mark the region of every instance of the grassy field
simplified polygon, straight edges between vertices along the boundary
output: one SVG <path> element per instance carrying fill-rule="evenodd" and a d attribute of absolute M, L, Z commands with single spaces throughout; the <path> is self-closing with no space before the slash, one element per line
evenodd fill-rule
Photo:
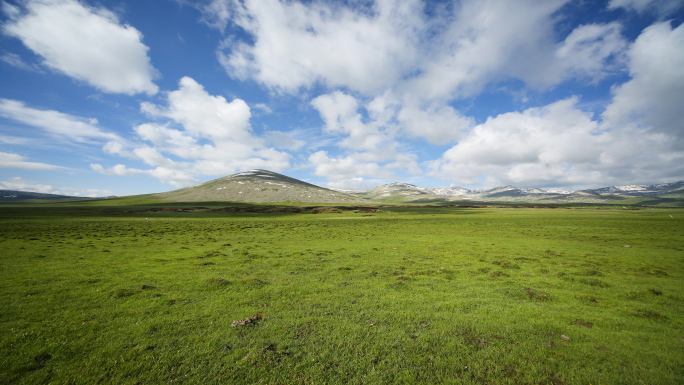
<path fill-rule="evenodd" d="M 584 208 L 533 209 L 384 207 L 379 213 L 261 214 L 196 211 L 168 212 L 96 207 L 55 208 L 0 206 L 0 383 L 121 384 L 181 383 L 348 384 L 681 384 L 684 378 L 684 211 L 680 209 L 627 210 Z"/>

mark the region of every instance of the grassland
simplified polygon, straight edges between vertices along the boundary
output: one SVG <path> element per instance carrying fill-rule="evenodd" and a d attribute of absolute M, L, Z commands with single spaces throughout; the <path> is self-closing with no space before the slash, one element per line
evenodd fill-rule
<path fill-rule="evenodd" d="M 583 208 L 548 209 L 387 207 L 380 212 L 256 213 L 197 210 L 169 212 L 132 207 L 24 207 L 0 205 L 0 383 L 119 384 L 182 383 L 346 384 L 435 383 L 465 384 L 679 384 L 684 376 L 684 211 L 680 209 L 627 210 Z"/>

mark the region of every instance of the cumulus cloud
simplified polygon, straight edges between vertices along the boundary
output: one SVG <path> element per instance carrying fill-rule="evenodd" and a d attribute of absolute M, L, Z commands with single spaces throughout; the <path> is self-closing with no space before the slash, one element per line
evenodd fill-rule
<path fill-rule="evenodd" d="M 312 2 L 307 4 L 274 0 L 250 0 L 244 1 L 216 0 L 203 10 L 218 25 L 224 25 L 227 18 L 254 37 L 253 45 L 230 37 L 224 42 L 218 50 L 219 59 L 230 75 L 241 79 L 252 78 L 269 87 L 283 92 L 296 92 L 302 87 L 307 88 L 319 83 L 332 87 L 345 86 L 361 92 L 371 92 L 391 86 L 396 79 L 406 74 L 418 58 L 418 43 L 421 25 L 422 3 L 416 0 L 384 1 L 373 2 L 369 7 L 355 10 L 335 3 Z"/>
<path fill-rule="evenodd" d="M 362 159 L 363 155 L 358 153 L 348 156 L 332 157 L 325 151 L 321 150 L 309 156 L 308 160 L 315 168 L 315 175 L 324 177 L 330 180 L 350 180 L 356 177 L 368 176 L 369 175 L 376 177 L 390 177 L 392 174 L 388 171 L 383 169 L 378 163 L 369 161 L 366 159 Z"/>
<path fill-rule="evenodd" d="M 187 133 L 212 140 L 223 141 L 238 141 L 246 144 L 251 143 L 256 144 L 257 139 L 252 136 L 249 121 L 251 114 L 249 106 L 242 99 L 235 99 L 229 103 L 223 96 L 215 96 L 208 94 L 204 88 L 193 79 L 189 77 L 183 77 L 180 81 L 178 90 L 168 93 L 168 107 L 163 108 L 147 102 L 141 103 L 141 110 L 151 115 L 169 118 L 182 125 Z"/>
<path fill-rule="evenodd" d="M 474 118 L 464 116 L 452 107 L 447 105 L 429 106 L 421 108 L 411 104 L 405 104 L 397 116 L 398 121 L 400 122 L 406 134 L 411 137 L 416 137 L 423 138 L 429 142 L 435 144 L 446 144 L 460 138 L 464 132 L 470 129 L 474 124 Z"/>
<path fill-rule="evenodd" d="M 289 169 L 292 151 L 321 177 L 327 178 L 329 186 L 359 186 L 421 172 L 426 166 L 433 176 L 467 185 L 517 184 L 538 186 L 619 183 L 649 174 L 660 180 L 682 172 L 681 102 L 684 98 L 684 27 L 665 22 L 652 24 L 631 44 L 621 32 L 632 28 L 617 21 L 579 25 L 565 18 L 564 8 L 571 0 L 464 0 L 440 4 L 418 0 L 349 2 L 282 0 L 208 0 L 200 2 L 183 2 L 202 10 L 205 23 L 225 33 L 215 55 L 231 77 L 256 82 L 277 98 L 287 93 L 306 104 L 302 109 L 319 114 L 321 123 L 312 125 L 308 115 L 300 122 L 307 127 L 291 130 L 252 129 L 254 115 L 282 112 L 282 104 L 252 104 L 211 94 L 192 77 L 182 77 L 176 90 L 162 93 L 154 102 L 141 102 L 140 109 L 149 119 L 137 122 L 126 139 L 101 129 L 98 122 L 62 113 L 31 108 L 16 100 L 0 99 L 0 116 L 40 129 L 63 140 L 99 143 L 104 153 L 126 159 L 106 165 L 93 163 L 91 169 L 104 174 L 126 176 L 145 174 L 179 187 L 191 184 L 201 175 L 224 175 L 250 168 Z M 9 20 L 2 31 L 17 38 L 43 58 L 46 65 L 109 92 L 155 94 L 154 74 L 140 33 L 103 8 L 89 7 L 75 0 L 28 0 L 20 7 L 2 3 Z M 667 14 L 680 7 L 683 1 L 612 0 L 608 7 Z M 488 94 L 502 88 L 531 96 L 527 99 L 490 102 L 503 109 L 509 101 L 517 111 L 484 115 Z M 584 92 L 583 86 L 595 87 L 587 103 L 609 107 L 593 116 L 567 88 Z M 629 80 L 612 88 L 613 100 L 598 99 L 610 80 L 623 79 L 628 72 Z M 106 52 L 92 51 L 91 35 L 78 40 L 81 24 L 93 29 L 92 37 Z M 8 53 L 1 59 L 11 65 L 28 67 L 20 58 Z M 15 153 L 6 162 L 31 163 Z M 120 74 L 137 74 L 134 81 Z"/>
<path fill-rule="evenodd" d="M 646 28 L 631 46 L 628 53 L 631 80 L 614 88 L 613 102 L 608 106 L 603 114 L 604 123 L 612 128 L 627 125 L 634 125 L 670 135 L 674 138 L 678 138 L 680 149 L 684 147 L 684 139 L 682 135 L 682 100 L 684 100 L 684 33 L 684 24 L 673 30 L 669 22 L 661 22 Z"/>
<path fill-rule="evenodd" d="M 459 140 L 474 127 L 475 121 L 452 106 L 453 101 L 475 97 L 489 85 L 508 80 L 519 80 L 529 87 L 544 91 L 572 78 L 594 83 L 624 69 L 626 45 L 619 23 L 579 25 L 562 39 L 555 39 L 556 14 L 569 0 L 537 1 L 465 0 L 430 14 L 424 13 L 426 3 L 418 0 L 378 1 L 355 7 L 331 3 L 270 0 L 214 0 L 203 7 L 206 20 L 216 28 L 225 28 L 229 22 L 251 35 L 250 41 L 231 35 L 219 48 L 219 58 L 230 75 L 242 79 L 251 79 L 280 92 L 298 93 L 320 84 L 330 90 L 311 99 L 311 105 L 321 114 L 323 132 L 337 138 L 344 155 L 311 155 L 318 175 L 345 176 L 353 161 L 358 161 L 357 171 L 367 173 L 374 169 L 383 178 L 390 159 L 399 159 L 404 152 L 399 150 L 401 138 L 420 138 L 431 144 L 449 144 Z M 420 168 L 403 158 L 395 163 L 415 173 Z"/>
<path fill-rule="evenodd" d="M 347 190 L 365 191 L 369 188 L 368 184 L 364 178 L 360 177 L 352 177 L 354 178 L 331 181 L 327 184 L 328 188 Z"/>
<path fill-rule="evenodd" d="M 464 136 L 438 160 L 430 163 L 431 175 L 469 185 L 572 186 L 605 185 L 627 181 L 667 180 L 681 177 L 684 144 L 681 135 L 681 102 L 684 98 L 684 26 L 673 29 L 668 21 L 647 27 L 631 46 L 627 46 L 616 23 L 578 26 L 555 51 L 559 57 L 566 57 L 565 67 L 576 76 L 587 76 L 600 79 L 613 69 L 628 68 L 631 80 L 613 88 L 614 97 L 599 119 L 581 110 L 575 97 L 538 107 L 498 115 L 475 127 Z"/>
<path fill-rule="evenodd" d="M 502 0 L 464 0 L 428 16 L 425 12 L 426 3 L 418 0 L 374 1 L 362 6 L 351 7 L 334 3 L 269 0 L 215 0 L 201 8 L 213 26 L 225 27 L 229 21 L 252 36 L 252 41 L 232 36 L 225 40 L 218 51 L 219 58 L 230 75 L 242 79 L 252 79 L 279 91 L 293 93 L 321 84 L 329 88 L 344 87 L 367 96 L 382 94 L 388 89 L 396 89 L 401 98 L 416 98 L 420 101 L 469 97 L 478 94 L 487 84 L 508 79 L 520 79 L 532 87 L 546 89 L 578 75 L 593 81 L 598 81 L 620 65 L 620 54 L 626 45 L 617 23 L 580 26 L 562 41 L 554 41 L 555 14 L 569 0 L 522 0 L 514 2 Z"/>
<path fill-rule="evenodd" d="M 543 107 L 531 108 L 521 112 L 512 112 L 499 115 L 474 128 L 464 139 L 443 154 L 441 159 L 430 163 L 431 175 L 465 185 L 481 184 L 489 187 L 506 184 L 522 186 L 561 186 L 604 185 L 637 178 L 654 173 L 660 168 L 681 172 L 684 167 L 678 165 L 684 156 L 682 152 L 672 152 L 669 147 L 669 138 L 665 135 L 648 132 L 634 127 L 608 131 L 588 114 L 577 108 L 577 98 L 570 98 Z"/>
<path fill-rule="evenodd" d="M 0 98 L 0 116 L 40 129 L 54 137 L 64 140 L 80 142 L 89 142 L 107 140 L 113 140 L 124 141 L 116 134 L 103 131 L 97 125 L 97 120 L 78 117 L 52 110 L 42 110 L 29 107 L 20 101 Z"/>
<path fill-rule="evenodd" d="M 362 151 L 376 154 L 379 161 L 394 151 L 392 128 L 385 120 L 372 120 L 365 122 L 359 111 L 361 107 L 355 97 L 338 91 L 329 94 L 321 95 L 312 100 L 311 104 L 320 114 L 325 123 L 324 130 L 332 134 L 338 134 L 344 137 L 338 144 L 351 150 Z"/>
<path fill-rule="evenodd" d="M 51 170 L 63 168 L 64 167 L 59 166 L 36 162 L 27 162 L 25 157 L 18 154 L 4 152 L 0 152 L 0 168 L 12 168 L 16 169 L 37 170 Z"/>
<path fill-rule="evenodd" d="M 334 184 L 341 180 L 352 181 L 354 177 L 390 178 L 398 172 L 417 174 L 422 172 L 417 163 L 417 156 L 404 148 L 398 139 L 399 131 L 396 124 L 396 108 L 391 96 L 385 94 L 367 102 L 362 102 L 354 96 L 338 91 L 319 96 L 312 100 L 311 104 L 319 113 L 324 123 L 323 130 L 328 133 L 337 137 L 337 144 L 343 151 L 339 154 L 331 154 L 323 150 L 309 155 L 308 160 L 314 168 L 316 175 L 325 177 L 329 182 Z"/>
<path fill-rule="evenodd" d="M 373 155 L 365 152 L 355 152 L 344 155 L 331 155 L 327 151 L 321 150 L 310 155 L 308 158 L 309 163 L 314 167 L 314 174 L 326 178 L 330 187 L 338 187 L 343 185 L 347 185 L 357 178 L 369 177 L 387 180 L 395 177 L 398 171 L 403 173 L 418 174 L 423 173 L 416 161 L 417 157 L 412 154 L 396 154 L 387 161 L 377 161 Z"/>
<path fill-rule="evenodd" d="M 557 79 L 557 67 L 548 52 L 553 52 L 553 42 L 549 37 L 553 26 L 551 15 L 566 2 L 557 0 L 545 1 L 524 0 L 515 2 L 491 0 L 487 1 L 466 1 L 454 6 L 453 14 L 437 38 L 430 40 L 427 55 L 431 60 L 421 63 L 419 75 L 408 83 L 410 91 L 427 99 L 439 98 L 444 99 L 470 97 L 480 92 L 488 83 L 510 77 L 520 78 L 537 86 L 546 86 Z"/>
<path fill-rule="evenodd" d="M 179 81 L 179 90 L 166 93 L 167 105 L 159 105 L 147 102 L 141 103 L 141 111 L 160 121 L 143 123 L 133 128 L 139 140 L 131 143 L 113 139 L 103 146 L 104 152 L 143 162 L 152 169 L 130 168 L 122 164 L 107 168 L 99 164 L 90 165 L 93 170 L 109 175 L 128 176 L 138 174 L 150 175 L 165 183 L 180 187 L 195 183 L 198 175 L 225 175 L 246 169 L 259 168 L 280 171 L 290 167 L 290 154 L 266 146 L 266 141 L 253 134 L 250 123 L 251 114 L 249 106 L 241 99 L 227 100 L 221 96 L 210 95 L 204 88 L 192 78 L 184 77 Z M 302 145 L 294 140 L 289 144 L 296 147 Z"/>
<path fill-rule="evenodd" d="M 25 3 L 25 9 L 20 11 L 16 7 L 6 8 L 6 12 L 11 19 L 2 29 L 5 34 L 20 39 L 24 45 L 43 58 L 43 63 L 50 68 L 87 83 L 107 93 L 123 93 L 131 95 L 139 93 L 156 94 L 159 88 L 152 82 L 158 73 L 152 66 L 147 55 L 148 47 L 142 43 L 142 34 L 130 25 L 122 25 L 115 14 L 104 8 L 90 8 L 75 0 L 30 0 Z"/>

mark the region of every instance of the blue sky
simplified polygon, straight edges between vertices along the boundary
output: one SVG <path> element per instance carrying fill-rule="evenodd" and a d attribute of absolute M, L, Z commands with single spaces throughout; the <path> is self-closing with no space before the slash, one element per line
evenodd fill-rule
<path fill-rule="evenodd" d="M 614 185 L 663 183 L 684 180 L 684 0 L 621 0 L 599 1 L 539 0 L 465 0 L 461 1 L 377 0 L 318 1 L 240 0 L 0 0 L 0 188 L 88 196 L 127 195 L 168 191 L 254 168 L 268 169 L 326 187 L 365 189 L 396 180 L 428 187 L 456 185 L 471 188 L 507 186 L 573 189 Z"/>

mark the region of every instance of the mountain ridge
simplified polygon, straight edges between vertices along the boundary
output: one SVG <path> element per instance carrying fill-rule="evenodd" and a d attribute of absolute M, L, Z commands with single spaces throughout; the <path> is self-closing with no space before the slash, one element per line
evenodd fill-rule
<path fill-rule="evenodd" d="M 254 169 L 218 178 L 196 185 L 166 192 L 141 195 L 168 202 L 193 202 L 210 201 L 265 202 L 354 203 L 428 203 L 439 202 L 446 203 L 462 201 L 527 203 L 536 204 L 581 203 L 643 204 L 651 201 L 655 203 L 669 202 L 684 207 L 684 181 L 650 185 L 634 185 L 610 186 L 591 189 L 564 191 L 545 190 L 538 188 L 520 188 L 512 185 L 500 186 L 488 189 L 469 189 L 457 186 L 426 188 L 403 182 L 394 182 L 366 190 L 353 190 L 329 189 L 267 170 Z M 53 200 L 69 198 L 84 198 L 49 194 L 6 190 L 0 190 L 0 201 L 13 201 L 43 199 Z"/>
<path fill-rule="evenodd" d="M 201 184 L 163 193 L 153 194 L 153 196 L 169 201 L 189 202 L 194 201 L 234 201 L 257 202 L 284 202 L 288 201 L 297 202 L 336 203 L 359 203 L 364 200 L 355 196 L 325 188 L 316 185 L 267 170 L 255 169 L 215 179 Z"/>
<path fill-rule="evenodd" d="M 467 200 L 529 202 L 550 203 L 582 203 L 600 203 L 618 198 L 626 200 L 630 198 L 651 198 L 656 197 L 684 199 L 684 181 L 650 185 L 611 186 L 592 189 L 565 191 L 549 191 L 538 188 L 521 188 L 510 185 L 496 187 L 488 189 L 469 189 L 458 186 L 426 188 L 407 183 L 397 182 L 386 184 L 364 191 L 346 191 L 348 193 L 371 200 L 389 200 L 411 202 L 446 200 Z"/>

